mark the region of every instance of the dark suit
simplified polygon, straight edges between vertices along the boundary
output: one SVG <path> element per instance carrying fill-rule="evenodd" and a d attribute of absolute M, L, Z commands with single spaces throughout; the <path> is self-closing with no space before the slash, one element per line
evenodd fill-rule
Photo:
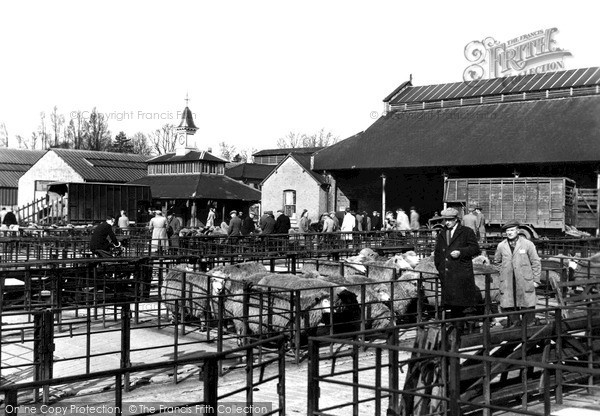
<path fill-rule="evenodd" d="M 277 218 L 275 224 L 274 233 L 277 234 L 287 234 L 291 226 L 290 218 L 284 214 L 282 212 Z"/>
<path fill-rule="evenodd" d="M 474 232 L 470 228 L 462 226 L 458 224 L 449 244 L 447 242 L 447 234 L 445 229 L 438 234 L 434 254 L 435 265 L 439 273 L 441 283 L 442 303 L 445 307 L 453 307 L 457 306 L 464 307 L 474 306 L 482 302 L 482 296 L 475 282 L 472 259 L 480 253 L 480 249 Z M 456 259 L 451 257 L 450 253 L 455 250 L 460 251 L 460 256 Z"/>
<path fill-rule="evenodd" d="M 110 239 L 114 245 L 118 245 L 119 243 L 113 230 L 112 226 L 106 222 L 103 222 L 96 227 L 93 232 L 90 241 L 90 251 L 100 250 L 109 251 L 111 246 L 108 240 L 110 237 Z"/>
<path fill-rule="evenodd" d="M 248 235 L 254 232 L 255 230 L 255 224 L 253 218 L 249 216 L 247 216 L 242 220 L 241 233 L 243 235 Z"/>

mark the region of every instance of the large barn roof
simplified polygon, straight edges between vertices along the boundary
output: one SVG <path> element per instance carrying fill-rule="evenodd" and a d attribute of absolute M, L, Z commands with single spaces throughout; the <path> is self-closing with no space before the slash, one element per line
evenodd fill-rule
<path fill-rule="evenodd" d="M 380 118 L 365 131 L 320 151 L 315 156 L 314 170 L 328 170 L 351 169 L 491 165 L 498 164 L 600 161 L 600 95 L 515 102 L 509 102 L 405 112 L 399 111 L 391 112 Z"/>
<path fill-rule="evenodd" d="M 557 90 L 567 88 L 577 88 L 600 84 L 600 67 L 587 68 L 521 76 L 516 76 L 488 79 L 469 82 L 460 82 L 420 86 L 413 86 L 409 82 L 403 84 L 383 100 L 394 106 L 415 103 L 419 104 L 444 100 L 453 100 L 505 95 L 518 94 L 537 91 Z"/>
<path fill-rule="evenodd" d="M 410 82 L 406 82 L 385 98 L 389 111 L 365 131 L 318 152 L 315 156 L 314 170 L 323 170 L 491 165 L 502 164 L 600 161 L 600 68 L 594 67 L 549 73 L 476 81 L 413 87 Z"/>
<path fill-rule="evenodd" d="M 44 150 L 30 150 L 5 148 L 0 150 L 0 187 L 8 187 L 17 188 L 19 178 L 47 152 Z"/>
<path fill-rule="evenodd" d="M 146 161 L 148 157 L 143 155 L 108 152 L 54 148 L 53 151 L 78 173 L 86 182 L 101 182 L 122 183 L 132 181 L 148 174 Z"/>
<path fill-rule="evenodd" d="M 224 175 L 195 175 L 149 175 L 134 181 L 131 183 L 145 185 L 150 185 L 153 198 L 182 199 L 191 199 L 195 198 L 252 201 L 260 201 L 261 197 L 260 191 L 239 182 Z"/>

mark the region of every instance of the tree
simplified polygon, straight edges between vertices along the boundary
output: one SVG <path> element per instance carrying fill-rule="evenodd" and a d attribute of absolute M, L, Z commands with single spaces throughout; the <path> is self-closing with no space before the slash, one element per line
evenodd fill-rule
<path fill-rule="evenodd" d="M 81 111 L 77 111 L 74 117 L 71 118 L 68 125 L 65 129 L 65 141 L 69 144 L 71 148 L 76 149 L 83 149 L 87 140 L 87 135 L 88 127 L 87 122 L 84 117 Z"/>
<path fill-rule="evenodd" d="M 152 147 L 149 145 L 148 138 L 144 133 L 138 132 L 133 135 L 131 139 L 132 148 L 132 152 L 136 154 L 145 155 L 152 155 Z"/>
<path fill-rule="evenodd" d="M 252 163 L 253 161 L 253 157 L 252 155 L 257 152 L 257 149 L 253 148 L 244 148 L 246 149 L 241 149 L 239 154 L 244 162 L 247 162 Z"/>
<path fill-rule="evenodd" d="M 30 144 L 28 148 L 33 150 L 37 148 L 37 145 L 40 140 L 40 137 L 38 133 L 36 132 L 32 132 L 31 138 L 30 140 Z"/>
<path fill-rule="evenodd" d="M 131 139 L 127 138 L 126 134 L 122 130 L 115 138 L 111 146 L 110 150 L 114 152 L 123 153 L 133 153 L 133 144 L 131 143 Z"/>
<path fill-rule="evenodd" d="M 97 112 L 96 108 L 94 108 L 91 113 L 87 125 L 88 123 L 87 150 L 102 151 L 108 149 L 111 143 L 110 138 L 110 133 L 107 122 L 104 119 L 104 115 Z"/>
<path fill-rule="evenodd" d="M 304 135 L 299 133 L 290 131 L 287 135 L 277 140 L 277 148 L 293 148 L 302 147 L 302 139 Z"/>
<path fill-rule="evenodd" d="M 0 147 L 9 147 L 9 138 L 7 130 L 6 125 L 3 121 L 1 124 L 0 122 Z"/>
<path fill-rule="evenodd" d="M 40 112 L 40 124 L 38 128 L 37 136 L 34 140 L 34 136 L 32 136 L 32 143 L 35 142 L 40 141 L 41 145 L 41 149 L 45 149 L 49 148 L 49 134 L 47 130 L 46 121 L 46 117 L 45 112 Z M 31 148 L 35 149 L 35 146 Z"/>
<path fill-rule="evenodd" d="M 17 142 L 17 147 L 20 149 L 28 149 L 29 147 L 29 145 L 24 137 L 20 135 L 16 135 L 15 138 Z"/>
<path fill-rule="evenodd" d="M 156 152 L 160 155 L 173 152 L 175 148 L 176 142 L 176 136 L 173 124 L 164 124 L 161 128 L 156 130 L 150 134 L 150 141 L 153 148 Z"/>
<path fill-rule="evenodd" d="M 339 138 L 330 132 L 326 132 L 324 127 L 317 132 L 310 135 L 303 133 L 302 134 L 290 131 L 287 135 L 277 140 L 277 144 L 278 148 L 291 148 L 314 147 L 325 147 L 333 144 L 337 142 Z"/>
<path fill-rule="evenodd" d="M 50 115 L 51 127 L 54 134 L 54 142 L 53 147 L 58 147 L 62 145 L 63 141 L 60 136 L 61 129 L 65 122 L 65 118 L 63 114 L 58 114 L 57 107 L 55 104 L 52 114 Z M 63 137 L 64 139 L 64 134 Z"/>
<path fill-rule="evenodd" d="M 326 147 L 330 145 L 334 144 L 339 140 L 339 136 L 335 136 L 330 132 L 325 132 L 325 128 L 321 128 L 318 132 L 309 136 L 304 136 L 303 147 Z"/>
<path fill-rule="evenodd" d="M 222 158 L 228 161 L 232 161 L 237 151 L 236 147 L 233 145 L 228 144 L 223 141 L 219 143 L 219 151 L 221 158 Z"/>

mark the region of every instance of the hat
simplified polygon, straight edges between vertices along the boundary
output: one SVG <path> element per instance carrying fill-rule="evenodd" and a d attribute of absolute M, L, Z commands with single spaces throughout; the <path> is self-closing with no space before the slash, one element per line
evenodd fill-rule
<path fill-rule="evenodd" d="M 237 215 L 237 211 L 236 210 L 232 210 L 230 213 L 230 215 L 235 214 Z"/>
<path fill-rule="evenodd" d="M 458 216 L 458 210 L 454 208 L 447 208 L 441 211 L 441 217 L 446 218 L 457 218 Z"/>
<path fill-rule="evenodd" d="M 162 210 L 156 210 L 155 213 L 158 214 L 162 215 Z"/>
<path fill-rule="evenodd" d="M 273 211 L 269 210 L 267 211 L 265 211 L 264 214 L 271 215 L 273 215 Z"/>
<path fill-rule="evenodd" d="M 504 224 L 501 228 L 503 230 L 504 230 L 515 227 L 520 227 L 521 225 L 521 223 L 517 220 L 513 220 Z"/>

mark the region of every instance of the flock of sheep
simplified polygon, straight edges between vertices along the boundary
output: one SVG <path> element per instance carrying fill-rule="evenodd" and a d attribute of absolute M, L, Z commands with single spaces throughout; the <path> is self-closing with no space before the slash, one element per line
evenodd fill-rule
<path fill-rule="evenodd" d="M 224 329 L 232 328 L 239 337 L 266 337 L 281 333 L 292 335 L 298 330 L 302 335 L 314 335 L 319 328 L 336 333 L 385 328 L 415 318 L 418 310 L 423 315 L 440 301 L 437 275 L 432 256 L 421 259 L 411 251 L 388 258 L 379 257 L 372 249 L 364 249 L 356 256 L 345 259 L 342 263 L 310 259 L 304 261 L 300 274 L 271 273 L 260 263 L 249 262 L 215 267 L 207 273 L 196 272 L 188 266 L 176 266 L 167 273 L 161 289 L 162 300 L 174 316 L 193 317 L 208 326 L 220 326 Z M 497 270 L 484 254 L 473 260 L 477 286 L 484 292 L 486 275 L 497 276 Z M 495 302 L 499 294 L 495 279 L 491 279 L 490 297 Z"/>
<path fill-rule="evenodd" d="M 162 300 L 174 316 L 193 317 L 207 325 L 232 325 L 237 334 L 243 336 L 266 336 L 281 332 L 288 333 L 298 330 L 304 335 L 314 334 L 321 324 L 333 324 L 325 327 L 335 333 L 390 327 L 405 318 L 412 310 L 416 310 L 418 273 L 413 270 L 420 260 L 413 251 L 382 260 L 371 249 L 365 249 L 357 256 L 346 259 L 342 276 L 338 263 L 328 262 L 315 263 L 304 262 L 301 274 L 271 273 L 260 263 L 249 262 L 216 267 L 206 273 L 195 272 L 191 267 L 177 266 L 167 273 L 161 289 Z"/>

